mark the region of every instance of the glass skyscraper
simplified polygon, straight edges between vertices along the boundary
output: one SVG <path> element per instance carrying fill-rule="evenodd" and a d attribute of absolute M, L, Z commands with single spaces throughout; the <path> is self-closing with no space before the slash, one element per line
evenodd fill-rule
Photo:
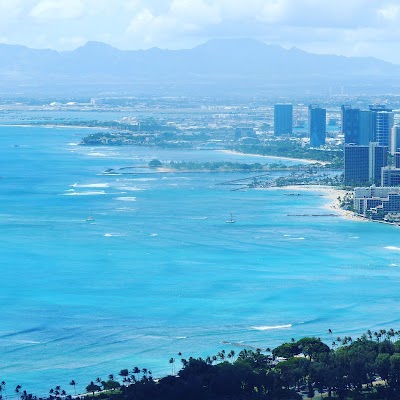
<path fill-rule="evenodd" d="M 309 127 L 310 147 L 318 147 L 324 145 L 326 140 L 326 109 L 321 108 L 316 105 L 309 105 L 308 109 L 309 111 Z"/>
<path fill-rule="evenodd" d="M 274 107 L 274 133 L 276 136 L 285 135 L 291 135 L 293 130 L 293 104 L 276 104 Z"/>

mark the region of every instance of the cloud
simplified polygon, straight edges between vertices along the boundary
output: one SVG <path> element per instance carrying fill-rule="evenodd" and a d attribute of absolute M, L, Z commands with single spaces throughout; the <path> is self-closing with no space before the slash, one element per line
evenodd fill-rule
<path fill-rule="evenodd" d="M 41 19 L 49 20 L 58 19 L 72 19 L 80 17 L 83 15 L 84 6 L 81 0 L 42 0 L 34 6 L 30 12 L 30 16 L 34 18 Z"/>
<path fill-rule="evenodd" d="M 398 19 L 400 15 L 400 5 L 394 4 L 388 4 L 387 6 L 382 8 L 378 10 L 378 15 L 384 19 L 384 20 L 398 23 Z"/>
<path fill-rule="evenodd" d="M 117 47 L 128 49 L 148 48 L 155 46 L 163 48 L 175 48 L 192 47 L 211 38 L 232 37 L 252 37 L 269 43 L 299 48 L 320 53 L 335 53 L 347 55 L 373 55 L 400 62 L 400 56 L 392 43 L 400 40 L 400 0 L 224 0 L 0 0 L 0 37 L 10 43 L 70 50 L 88 40 L 105 41 Z"/>
<path fill-rule="evenodd" d="M 156 14 L 148 8 L 141 10 L 130 22 L 126 32 L 134 35 L 134 38 L 141 40 L 149 44 L 156 44 L 158 40 L 172 39 L 178 35 L 199 31 L 211 24 L 217 24 L 221 22 L 221 17 L 217 7 L 202 0 L 172 0 L 168 9 L 164 14 Z"/>

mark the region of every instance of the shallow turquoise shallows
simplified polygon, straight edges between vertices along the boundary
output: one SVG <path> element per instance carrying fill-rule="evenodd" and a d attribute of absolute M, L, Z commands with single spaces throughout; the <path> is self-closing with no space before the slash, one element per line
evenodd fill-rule
<path fill-rule="evenodd" d="M 238 173 L 154 173 L 146 169 L 136 169 L 133 175 L 102 175 L 106 169 L 148 164 L 153 157 L 162 160 L 222 160 L 269 161 L 258 157 L 238 156 L 214 151 L 191 151 L 128 147 L 85 147 L 76 145 L 89 130 L 34 127 L 4 127 L 0 128 L 1 162 L 0 207 L 0 304 L 0 380 L 6 380 L 10 393 L 18 383 L 27 391 L 42 395 L 57 384 L 71 393 L 70 380 L 77 380 L 79 392 L 98 375 L 103 378 L 124 368 L 147 367 L 156 377 L 171 371 L 170 358 L 212 355 L 223 349 L 239 351 L 245 347 L 273 347 L 283 341 L 313 334 L 329 342 L 328 328 L 337 336 L 356 336 L 369 329 L 400 328 L 399 310 L 400 298 L 400 232 L 398 227 L 347 220 L 340 217 L 311 217 L 286 215 L 328 213 L 323 207 L 329 202 L 318 190 L 298 196 L 286 196 L 291 192 L 279 190 L 234 191 L 217 183 L 250 176 Z M 226 224 L 231 212 L 236 223 Z"/>

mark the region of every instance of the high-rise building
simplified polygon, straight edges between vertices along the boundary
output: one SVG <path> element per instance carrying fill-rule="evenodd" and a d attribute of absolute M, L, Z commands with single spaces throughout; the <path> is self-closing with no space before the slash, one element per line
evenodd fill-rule
<path fill-rule="evenodd" d="M 372 112 L 368 110 L 360 110 L 359 115 L 359 144 L 362 145 L 369 145 L 369 141 L 370 142 L 374 141 L 372 134 L 373 133 L 372 118 Z"/>
<path fill-rule="evenodd" d="M 400 168 L 400 152 L 395 152 L 393 156 L 394 156 L 393 163 L 395 167 L 396 168 Z"/>
<path fill-rule="evenodd" d="M 291 135 L 293 130 L 293 104 L 276 104 L 274 107 L 274 133 L 276 136 L 285 135 Z"/>
<path fill-rule="evenodd" d="M 341 132 L 344 136 L 346 145 L 351 143 L 358 145 L 360 144 L 360 109 L 354 109 L 349 105 L 341 105 L 341 117 L 342 123 L 341 128 Z"/>
<path fill-rule="evenodd" d="M 309 125 L 310 147 L 318 147 L 324 145 L 326 140 L 326 109 L 321 108 L 316 105 L 309 105 Z"/>
<path fill-rule="evenodd" d="M 400 185 L 400 168 L 384 167 L 381 171 L 381 186 L 384 187 L 399 187 Z"/>
<path fill-rule="evenodd" d="M 365 146 L 355 145 L 349 144 L 344 146 L 344 181 L 345 185 L 350 186 L 364 186 L 369 184 L 369 146 Z"/>
<path fill-rule="evenodd" d="M 396 125 L 395 127 L 394 125 L 391 131 L 390 149 L 390 153 L 394 156 L 399 150 L 400 152 L 400 126 Z"/>
<path fill-rule="evenodd" d="M 381 184 L 381 172 L 382 168 L 388 165 L 388 146 L 382 146 L 377 142 L 371 142 L 369 146 L 369 179 L 373 184 L 377 185 L 377 186 Z"/>
<path fill-rule="evenodd" d="M 400 213 L 400 189 L 397 187 L 382 187 L 380 188 L 373 186 L 366 188 L 354 188 L 354 208 L 356 212 L 374 219 L 382 219 L 389 213 Z"/>
<path fill-rule="evenodd" d="M 390 146 L 391 131 L 394 124 L 394 113 L 389 111 L 380 111 L 376 113 L 376 141 L 382 146 Z"/>
<path fill-rule="evenodd" d="M 377 136 L 377 114 L 380 112 L 392 112 L 392 109 L 387 108 L 386 105 L 382 105 L 376 104 L 378 105 L 371 105 L 369 106 L 369 110 L 371 114 L 371 125 L 372 129 L 371 136 L 371 140 L 369 141 L 373 142 L 378 141 Z"/>

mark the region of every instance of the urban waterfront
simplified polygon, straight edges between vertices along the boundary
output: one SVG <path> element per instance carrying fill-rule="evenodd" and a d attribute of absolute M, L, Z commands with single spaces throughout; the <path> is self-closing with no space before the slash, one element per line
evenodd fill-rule
<path fill-rule="evenodd" d="M 140 147 L 87 147 L 78 145 L 84 133 L 82 129 L 2 126 L 0 130 L 3 150 L 1 180 L 2 264 L 0 346 L 2 360 L 0 374 L 10 387 L 20 384 L 27 390 L 40 395 L 56 384 L 66 387 L 71 379 L 77 380 L 80 391 L 95 377 L 135 366 L 150 368 L 156 377 L 170 372 L 169 358 L 180 352 L 186 356 L 207 356 L 222 349 L 263 348 L 276 346 L 284 341 L 308 335 L 329 338 L 328 328 L 336 335 L 358 335 L 369 329 L 399 327 L 400 320 L 393 312 L 400 299 L 397 289 L 400 278 L 400 247 L 398 243 L 398 227 L 350 220 L 339 217 L 306 217 L 320 209 L 322 215 L 329 201 L 322 190 L 293 194 L 293 190 L 250 190 L 233 192 L 217 183 L 249 176 L 244 173 L 158 173 L 144 168 L 131 175 L 104 175 L 105 169 L 147 164 L 151 159 L 170 160 L 266 162 L 266 158 L 229 154 L 217 151 L 174 150 Z M 236 224 L 224 224 L 232 211 Z"/>

